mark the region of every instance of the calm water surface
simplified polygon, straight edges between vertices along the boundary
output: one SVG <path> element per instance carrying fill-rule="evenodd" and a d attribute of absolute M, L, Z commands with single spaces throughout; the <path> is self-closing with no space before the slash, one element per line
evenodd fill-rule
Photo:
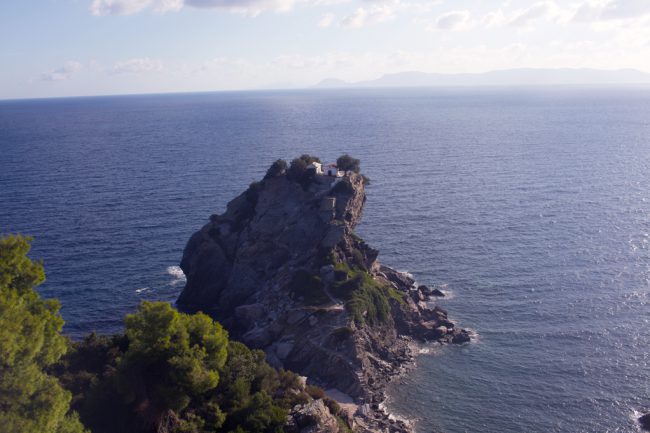
<path fill-rule="evenodd" d="M 405 417 L 418 419 L 418 432 L 635 432 L 634 412 L 650 408 L 650 305 L 650 89 L 495 89 L 298 91 L 116 97 L 0 102 L 0 233 L 25 233 L 35 236 L 32 256 L 44 260 L 48 280 L 39 289 L 44 296 L 60 298 L 68 335 L 78 336 L 90 331 L 113 332 L 121 329 L 121 318 L 143 299 L 174 300 L 185 282 L 177 267 L 188 236 L 251 182 L 260 178 L 273 160 L 308 152 L 330 161 L 345 151 L 361 158 L 365 173 L 372 179 L 364 219 L 358 231 L 381 252 L 381 261 L 410 272 L 422 283 L 445 284 L 452 296 L 441 303 L 461 325 L 478 331 L 478 342 L 465 346 L 439 349 L 418 357 L 418 368 L 392 387 L 390 407 Z"/>

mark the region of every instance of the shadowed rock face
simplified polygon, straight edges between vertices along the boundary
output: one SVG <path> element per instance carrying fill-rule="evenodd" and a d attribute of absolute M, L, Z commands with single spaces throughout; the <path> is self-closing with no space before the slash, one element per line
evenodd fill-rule
<path fill-rule="evenodd" d="M 360 219 L 366 198 L 363 176 L 353 173 L 339 180 L 318 174 L 297 182 L 282 174 L 252 184 L 249 189 L 229 203 L 225 213 L 212 216 L 209 222 L 191 237 L 184 251 L 181 266 L 187 278 L 187 284 L 176 302 L 183 310 L 208 312 L 223 324 L 234 338 L 265 351 L 270 364 L 294 370 L 326 388 L 335 388 L 356 398 L 358 402 L 375 404 L 383 400 L 383 390 L 388 381 L 411 357 L 408 343 L 412 338 L 460 342 L 466 341 L 467 333 L 456 329 L 442 309 L 428 309 L 423 301 L 429 296 L 414 285 L 415 281 L 377 262 L 378 252 L 370 247 L 352 231 Z"/>
<path fill-rule="evenodd" d="M 314 266 L 314 261 L 323 245 L 334 246 L 344 237 L 346 230 L 351 230 L 359 220 L 365 197 L 361 176 L 355 174 L 349 178 L 350 190 L 336 193 L 331 191 L 332 177 L 316 176 L 313 182 L 306 190 L 298 183 L 290 181 L 284 176 L 267 179 L 254 185 L 229 203 L 225 214 L 211 216 L 210 222 L 192 236 L 185 249 L 181 266 L 187 277 L 187 284 L 178 300 L 179 305 L 204 309 L 215 309 L 226 315 L 236 306 L 259 297 L 262 289 L 271 290 L 273 283 L 283 283 L 286 276 L 296 269 Z M 330 210 L 327 205 L 333 202 L 334 206 Z"/>

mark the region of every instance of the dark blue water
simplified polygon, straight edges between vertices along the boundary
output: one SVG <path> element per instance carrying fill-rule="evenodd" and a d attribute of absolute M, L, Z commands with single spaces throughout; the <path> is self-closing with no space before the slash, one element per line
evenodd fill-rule
<path fill-rule="evenodd" d="M 393 90 L 243 93 L 122 97 L 0 102 L 0 233 L 28 233 L 35 237 L 32 257 L 43 259 L 48 277 L 40 293 L 60 299 L 68 333 L 74 336 L 93 330 L 108 332 L 120 330 L 122 317 L 144 299 L 174 300 L 184 283 L 175 270 L 188 236 L 252 181 L 260 178 L 273 160 L 309 152 L 330 160 L 347 151 L 362 159 L 364 171 L 372 180 L 361 234 L 381 251 L 382 261 L 413 273 L 421 283 L 445 284 L 454 297 L 441 303 L 462 325 L 479 331 L 479 342 L 467 346 L 444 348 L 418 358 L 418 368 L 392 389 L 391 407 L 406 417 L 419 419 L 418 432 L 634 432 L 633 412 L 650 408 L 650 304 L 650 88 Z"/>

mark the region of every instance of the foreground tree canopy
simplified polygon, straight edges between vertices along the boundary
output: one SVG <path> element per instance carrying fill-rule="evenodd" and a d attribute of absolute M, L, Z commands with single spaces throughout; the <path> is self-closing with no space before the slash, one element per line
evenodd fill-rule
<path fill-rule="evenodd" d="M 31 433 L 54 432 L 63 433 L 84 432 L 83 426 L 75 415 L 69 413 L 71 394 L 62 388 L 56 378 L 46 373 L 45 369 L 57 362 L 67 349 L 66 340 L 59 334 L 64 323 L 59 313 L 59 303 L 53 300 L 43 301 L 34 289 L 45 280 L 42 264 L 33 262 L 27 257 L 31 239 L 20 236 L 10 236 L 0 240 L 0 425 L 4 433 Z"/>
<path fill-rule="evenodd" d="M 274 370 L 266 362 L 262 351 L 252 351 L 242 344 L 228 341 L 227 334 L 220 325 L 204 314 L 187 315 L 174 310 L 168 303 L 143 302 L 136 313 L 125 318 L 126 331 L 124 335 L 100 336 L 92 334 L 74 346 L 58 366 L 57 372 L 63 384 L 75 393 L 73 407 L 78 410 L 85 425 L 95 433 L 132 432 L 166 432 L 185 433 L 194 432 L 281 433 L 290 407 L 311 400 L 295 373 Z"/>
<path fill-rule="evenodd" d="M 10 236 L 0 240 L 0 430 L 4 433 L 197 433 L 282 433 L 290 408 L 324 396 L 319 388 L 305 386 L 296 374 L 271 368 L 266 362 L 264 352 L 249 349 L 241 343 L 230 341 L 225 330 L 208 316 L 200 313 L 192 315 L 180 313 L 165 302 L 143 302 L 135 313 L 125 317 L 125 334 L 109 336 L 89 335 L 81 342 L 71 342 L 60 334 L 63 324 L 57 301 L 41 299 L 34 288 L 44 281 L 43 266 L 27 258 L 31 239 L 19 236 Z M 325 400 L 334 414 L 340 410 L 334 401 Z"/>

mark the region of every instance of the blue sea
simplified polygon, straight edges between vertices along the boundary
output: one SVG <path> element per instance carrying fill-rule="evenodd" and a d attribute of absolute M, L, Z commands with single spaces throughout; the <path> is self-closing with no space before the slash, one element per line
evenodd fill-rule
<path fill-rule="evenodd" d="M 439 302 L 461 326 L 477 331 L 477 341 L 461 347 L 423 347 L 415 369 L 391 386 L 389 407 L 403 417 L 418 420 L 417 432 L 636 432 L 635 414 L 650 408 L 650 87 L 643 88 L 495 88 L 246 92 L 0 101 L 0 233 L 22 233 L 34 236 L 32 257 L 43 259 L 48 279 L 39 289 L 43 296 L 60 298 L 66 333 L 76 338 L 93 330 L 104 333 L 120 331 L 123 317 L 143 299 L 174 301 L 185 283 L 178 266 L 186 240 L 214 213 L 222 213 L 227 202 L 260 177 L 274 160 L 310 152 L 330 161 L 346 151 L 359 158 L 371 181 L 364 218 L 357 231 L 380 252 L 382 262 L 412 273 L 420 283 L 443 286 L 450 296 Z"/>

